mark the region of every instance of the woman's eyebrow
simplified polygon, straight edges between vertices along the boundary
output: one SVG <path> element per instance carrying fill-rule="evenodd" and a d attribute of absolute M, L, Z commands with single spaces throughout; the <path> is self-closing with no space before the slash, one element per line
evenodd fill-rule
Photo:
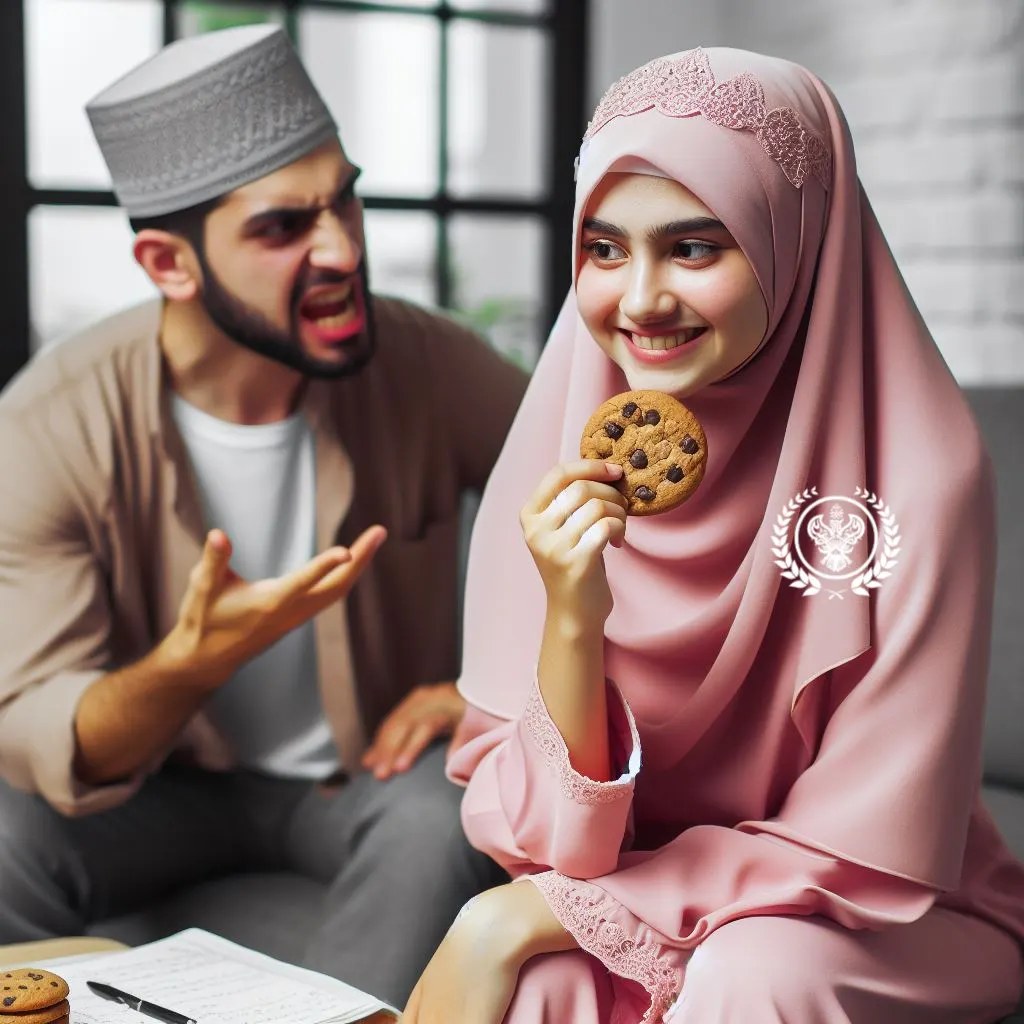
<path fill-rule="evenodd" d="M 646 232 L 646 240 L 654 242 L 672 236 L 684 235 L 689 233 L 726 230 L 724 224 L 716 218 L 710 217 L 695 217 L 670 222 L 648 228 Z"/>
<path fill-rule="evenodd" d="M 625 229 L 605 221 L 595 218 L 584 218 L 582 226 L 584 230 L 596 233 L 616 236 L 619 237 L 625 237 L 629 234 Z"/>

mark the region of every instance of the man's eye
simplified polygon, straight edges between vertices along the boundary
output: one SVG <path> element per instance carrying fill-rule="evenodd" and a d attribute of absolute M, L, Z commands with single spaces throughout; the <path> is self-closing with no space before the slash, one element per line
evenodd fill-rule
<path fill-rule="evenodd" d="M 257 232 L 258 236 L 269 241 L 282 241 L 290 239 L 302 233 L 308 222 L 308 217 L 296 215 L 292 217 L 283 217 L 264 223 Z"/>

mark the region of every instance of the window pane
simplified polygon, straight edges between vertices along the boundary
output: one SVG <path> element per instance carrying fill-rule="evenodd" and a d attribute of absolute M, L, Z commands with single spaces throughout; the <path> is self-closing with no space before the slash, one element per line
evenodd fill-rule
<path fill-rule="evenodd" d="M 539 355 L 542 339 L 542 265 L 546 226 L 541 217 L 507 217 L 464 214 L 451 217 L 451 271 L 456 308 L 501 351 L 526 368 L 532 369 Z"/>
<path fill-rule="evenodd" d="M 364 216 L 368 270 L 372 290 L 377 293 L 396 296 L 427 305 L 437 305 L 435 281 L 437 231 L 435 218 L 431 213 L 381 210 L 366 210 Z"/>
<path fill-rule="evenodd" d="M 159 294 L 132 256 L 133 236 L 124 213 L 117 208 L 49 207 L 34 207 L 28 218 L 30 289 L 30 306 L 33 351 L 78 330 L 103 317 L 147 298 L 154 297 Z"/>
<path fill-rule="evenodd" d="M 432 195 L 437 187 L 439 113 L 437 100 L 438 88 L 439 23 L 432 17 L 299 9 L 299 42 L 305 65 L 337 121 L 342 142 L 350 159 L 364 169 L 358 188 L 365 194 Z"/>
<path fill-rule="evenodd" d="M 255 2 L 241 5 L 189 0 L 177 12 L 176 30 L 179 37 L 188 37 L 235 26 L 268 22 L 284 24 L 285 20 L 283 7 L 276 3 L 261 3 Z"/>
<path fill-rule="evenodd" d="M 542 193 L 546 163 L 550 94 L 548 88 L 548 41 L 540 29 L 493 26 L 464 21 L 453 23 L 450 30 L 449 137 L 449 176 L 451 192 L 462 195 L 501 194 L 532 198 Z"/>
<path fill-rule="evenodd" d="M 364 2 L 377 6 L 385 7 L 390 6 L 419 7 L 428 9 L 437 7 L 439 0 L 364 0 Z"/>
<path fill-rule="evenodd" d="M 28 170 L 30 182 L 37 187 L 65 187 L 110 188 L 110 180 L 84 110 L 87 101 L 158 50 L 162 39 L 162 6 L 159 0 L 26 0 L 25 17 Z"/>
<path fill-rule="evenodd" d="M 450 6 L 457 10 L 479 10 L 508 12 L 520 14 L 544 14 L 548 12 L 550 7 L 549 0 L 449 0 Z"/>

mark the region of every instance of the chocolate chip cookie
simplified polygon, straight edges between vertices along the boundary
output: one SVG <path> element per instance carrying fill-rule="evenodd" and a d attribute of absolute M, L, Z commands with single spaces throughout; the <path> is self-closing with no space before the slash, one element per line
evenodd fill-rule
<path fill-rule="evenodd" d="M 69 1010 L 68 996 L 70 988 L 64 979 L 53 973 L 40 968 L 27 967 L 0 971 L 0 1024 L 59 1024 L 68 1020 Z"/>
<path fill-rule="evenodd" d="M 633 515 L 655 515 L 676 507 L 692 495 L 703 477 L 707 456 L 707 441 L 702 427 L 691 411 L 673 397 L 656 391 L 626 391 L 604 402 L 589 419 L 580 442 L 580 454 L 584 458 L 614 462 L 623 465 L 625 476 L 615 485 L 627 499 L 627 513 Z"/>

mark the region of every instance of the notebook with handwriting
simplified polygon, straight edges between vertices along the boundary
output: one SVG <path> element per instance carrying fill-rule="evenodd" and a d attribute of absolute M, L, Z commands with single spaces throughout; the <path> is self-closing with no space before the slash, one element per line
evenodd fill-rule
<path fill-rule="evenodd" d="M 120 952 L 80 956 L 39 964 L 60 974 L 70 984 L 71 1024 L 153 1024 L 152 1019 L 92 993 L 86 986 L 87 981 L 101 982 L 192 1018 L 200 1024 L 350 1024 L 383 1009 L 398 1017 L 398 1011 L 367 993 L 319 973 L 290 965 L 199 929 L 189 929 L 160 940 Z"/>

